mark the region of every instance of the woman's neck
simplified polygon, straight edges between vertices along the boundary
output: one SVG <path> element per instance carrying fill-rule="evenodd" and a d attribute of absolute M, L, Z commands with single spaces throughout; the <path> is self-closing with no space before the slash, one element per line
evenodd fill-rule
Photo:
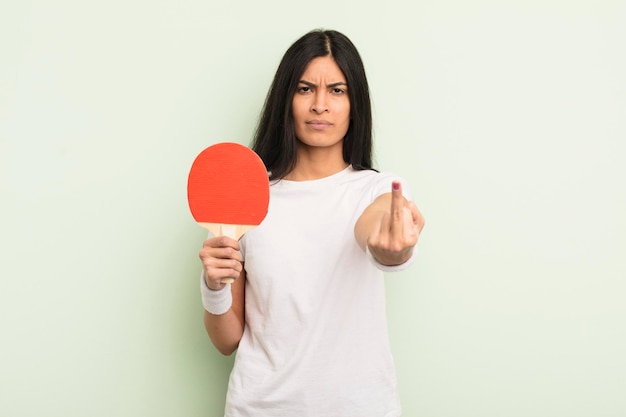
<path fill-rule="evenodd" d="M 343 160 L 343 155 L 335 151 L 324 152 L 321 148 L 313 152 L 303 149 L 299 149 L 295 168 L 284 177 L 284 179 L 294 181 L 305 181 L 318 179 L 330 176 L 342 171 L 350 165 Z"/>

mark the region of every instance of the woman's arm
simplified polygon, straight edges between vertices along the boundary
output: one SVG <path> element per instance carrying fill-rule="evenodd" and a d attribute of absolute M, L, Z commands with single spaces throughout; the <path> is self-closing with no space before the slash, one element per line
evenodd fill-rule
<path fill-rule="evenodd" d="M 213 314 L 205 309 L 204 314 L 204 320 L 205 328 L 211 340 L 217 349 L 224 355 L 230 355 L 236 350 L 243 333 L 245 322 L 244 308 L 245 304 L 245 285 L 246 277 L 242 262 L 242 258 L 238 241 L 224 236 L 207 239 L 204 243 L 199 255 L 203 265 L 203 279 L 206 286 L 203 290 L 208 293 L 209 299 L 220 291 L 230 291 L 232 296 L 232 305 L 222 314 Z M 236 278 L 232 284 L 225 284 L 221 282 L 223 278 Z M 218 304 L 222 306 L 225 304 L 220 302 Z"/>
<path fill-rule="evenodd" d="M 242 337 L 245 323 L 244 309 L 245 303 L 245 270 L 242 269 L 239 277 L 231 284 L 232 300 L 232 306 L 225 314 L 219 315 L 212 314 L 205 310 L 204 313 L 204 322 L 205 328 L 212 342 L 219 352 L 225 355 L 230 355 L 236 350 Z"/>
<path fill-rule="evenodd" d="M 369 249 L 370 253 L 380 264 L 390 266 L 399 265 L 409 260 L 412 255 L 414 247 L 417 243 L 420 233 L 426 221 L 413 202 L 406 200 L 402 194 L 401 184 L 393 181 L 391 193 L 387 193 L 380 196 L 371 204 L 367 207 L 357 221 L 355 228 L 355 237 L 358 243 L 363 250 Z"/>

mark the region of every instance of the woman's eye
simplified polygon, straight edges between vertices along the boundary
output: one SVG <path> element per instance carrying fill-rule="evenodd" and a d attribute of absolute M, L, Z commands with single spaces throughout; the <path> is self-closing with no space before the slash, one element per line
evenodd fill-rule
<path fill-rule="evenodd" d="M 302 86 L 298 88 L 298 92 L 302 93 L 306 93 L 311 91 L 310 87 L 306 86 Z"/>
<path fill-rule="evenodd" d="M 343 89 L 339 88 L 333 88 L 332 92 L 335 94 L 342 94 L 346 92 Z"/>

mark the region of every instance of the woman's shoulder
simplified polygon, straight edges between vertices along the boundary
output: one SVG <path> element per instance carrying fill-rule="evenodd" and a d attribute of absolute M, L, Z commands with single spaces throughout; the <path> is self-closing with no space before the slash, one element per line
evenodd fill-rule
<path fill-rule="evenodd" d="M 353 179 L 358 179 L 367 181 L 372 183 L 385 182 L 397 180 L 403 182 L 404 182 L 402 177 L 392 172 L 388 171 L 380 171 L 372 169 L 360 169 L 351 168 L 350 174 Z"/>
<path fill-rule="evenodd" d="M 362 187 L 371 192 L 374 198 L 380 195 L 391 191 L 392 182 L 399 181 L 402 185 L 403 190 L 408 191 L 410 188 L 406 180 L 402 177 L 393 172 L 388 171 L 364 170 L 357 170 L 353 168 L 351 175 L 355 182 L 360 182 Z"/>

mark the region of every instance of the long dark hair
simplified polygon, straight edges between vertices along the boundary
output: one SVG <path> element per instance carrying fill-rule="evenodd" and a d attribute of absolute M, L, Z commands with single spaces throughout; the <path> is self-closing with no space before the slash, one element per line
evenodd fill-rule
<path fill-rule="evenodd" d="M 343 142 L 343 160 L 358 170 L 372 169 L 372 115 L 369 89 L 363 63 L 355 45 L 344 35 L 338 31 L 317 29 L 307 33 L 292 44 L 283 56 L 267 95 L 252 144 L 253 150 L 257 152 L 271 173 L 271 179 L 281 179 L 295 167 L 297 142 L 293 121 L 292 102 L 299 80 L 309 62 L 318 57 L 331 56 L 345 76 L 348 86 L 348 95 L 350 102 L 350 124 Z"/>

